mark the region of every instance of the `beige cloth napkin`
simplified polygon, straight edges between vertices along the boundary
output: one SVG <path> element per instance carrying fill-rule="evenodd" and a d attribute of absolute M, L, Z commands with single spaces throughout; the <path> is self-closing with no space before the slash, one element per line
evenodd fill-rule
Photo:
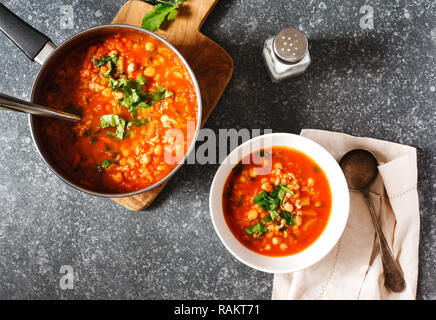
<path fill-rule="evenodd" d="M 417 286 L 419 230 L 420 226 L 417 186 L 417 161 L 415 148 L 390 142 L 368 138 L 354 137 L 346 134 L 319 130 L 302 130 L 301 134 L 323 146 L 339 161 L 344 154 L 352 149 L 361 148 L 369 150 L 378 158 L 380 174 L 371 189 L 370 196 L 386 239 L 406 278 L 406 289 L 400 293 L 394 293 L 384 287 L 383 269 L 374 229 L 364 198 L 359 192 L 350 191 L 350 214 L 344 233 L 336 245 L 327 256 L 314 265 L 304 270 L 287 274 L 275 274 L 274 278 L 272 299 L 415 299 Z"/>

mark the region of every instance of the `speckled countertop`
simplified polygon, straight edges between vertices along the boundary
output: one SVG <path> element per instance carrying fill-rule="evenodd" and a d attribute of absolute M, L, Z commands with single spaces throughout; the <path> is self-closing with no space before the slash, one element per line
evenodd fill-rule
<path fill-rule="evenodd" d="M 302 128 L 318 128 L 383 139 L 414 146 L 418 151 L 420 209 L 421 213 L 420 263 L 417 299 L 436 299 L 436 277 L 434 271 L 436 257 L 435 204 L 436 44 L 435 6 L 431 0 L 399 1 L 371 1 L 374 18 L 374 29 L 363 29 L 360 22 L 363 15 L 360 11 L 365 1 L 221 0 L 212 12 L 202 29 L 204 33 L 224 47 L 234 59 L 235 69 L 230 84 L 205 126 L 217 132 L 221 128 L 272 128 L 274 132 L 299 133 Z M 25 115 L 1 111 L 0 160 L 0 298 L 106 298 L 271 299 L 272 275 L 250 269 L 233 258 L 225 249 L 214 232 L 208 209 L 209 188 L 218 165 L 185 165 L 172 179 L 152 206 L 146 212 L 131 212 L 108 199 L 97 198 L 72 189 L 55 177 L 44 164 L 33 146 Z M 2 0 L 5 5 L 58 43 L 79 31 L 92 26 L 109 23 L 124 1 L 43 1 Z M 308 35 L 312 64 L 301 77 L 278 84 L 271 83 L 261 56 L 264 39 L 289 26 L 296 26 Z M 29 61 L 5 36 L 0 35 L 0 59 L 2 63 L 0 92 L 29 100 L 33 82 L 40 67 Z M 73 290 L 61 290 L 61 265 L 72 265 L 76 276 Z M 61 29 L 62 5 L 72 5 L 74 15 L 73 29 Z"/>

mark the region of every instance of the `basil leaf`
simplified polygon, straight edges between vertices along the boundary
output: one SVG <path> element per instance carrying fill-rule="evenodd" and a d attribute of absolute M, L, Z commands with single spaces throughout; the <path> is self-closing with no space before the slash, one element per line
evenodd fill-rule
<path fill-rule="evenodd" d="M 248 227 L 244 229 L 248 234 L 259 233 L 259 235 L 263 234 L 268 232 L 268 228 L 262 223 L 260 222 L 250 227 Z"/>

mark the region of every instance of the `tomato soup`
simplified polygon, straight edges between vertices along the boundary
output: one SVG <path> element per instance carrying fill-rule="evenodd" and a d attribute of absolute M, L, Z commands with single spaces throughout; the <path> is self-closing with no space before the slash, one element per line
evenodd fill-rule
<path fill-rule="evenodd" d="M 197 123 L 198 108 L 196 90 L 188 71 L 177 55 L 161 42 L 146 34 L 128 31 L 110 35 L 78 48 L 69 55 L 59 67 L 47 87 L 42 102 L 47 105 L 64 111 L 82 115 L 82 121 L 76 124 L 52 119 L 42 119 L 42 135 L 56 164 L 76 182 L 93 190 L 106 192 L 123 193 L 140 190 L 157 182 L 169 174 L 177 165 L 174 154 L 184 156 L 192 141 Z M 166 153 L 174 157 L 165 157 Z M 179 132 L 178 136 L 172 132 Z"/>
<path fill-rule="evenodd" d="M 285 256 L 297 253 L 308 247 L 321 235 L 327 224 L 330 216 L 332 199 L 330 187 L 325 174 L 317 164 L 308 156 L 296 150 L 278 146 L 256 152 L 241 160 L 233 169 L 224 185 L 223 198 L 223 206 L 225 221 L 234 235 L 244 246 L 258 253 L 269 256 Z M 255 160 L 261 156 L 262 162 Z"/>

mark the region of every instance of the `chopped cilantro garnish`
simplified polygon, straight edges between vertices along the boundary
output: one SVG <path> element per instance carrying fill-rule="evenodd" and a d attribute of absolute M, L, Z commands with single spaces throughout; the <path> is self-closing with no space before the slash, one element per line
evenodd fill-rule
<path fill-rule="evenodd" d="M 124 135 L 125 125 L 126 127 L 126 122 L 127 121 L 115 114 L 110 114 L 112 115 L 104 115 L 100 117 L 100 128 L 116 127 L 116 132 L 108 135 L 108 131 L 106 134 L 109 136 L 113 135 L 114 138 L 123 139 Z"/>
<path fill-rule="evenodd" d="M 100 117 L 100 128 L 116 127 L 116 132 L 108 131 L 107 130 L 106 135 L 112 138 L 116 138 L 120 140 L 124 138 L 128 138 L 132 133 L 132 131 L 127 131 L 125 130 L 133 126 L 137 127 L 144 125 L 150 121 L 150 118 L 128 121 L 115 114 L 108 115 L 104 115 Z"/>
<path fill-rule="evenodd" d="M 294 215 L 285 211 L 280 208 L 280 205 L 284 203 L 285 194 L 288 193 L 295 194 L 288 188 L 283 184 L 278 186 L 270 193 L 263 191 L 255 196 L 253 199 L 253 202 L 258 205 L 262 206 L 265 211 L 269 212 L 269 216 L 264 218 L 264 222 L 276 222 L 276 220 L 283 218 L 285 219 L 287 225 L 294 225 Z"/>
<path fill-rule="evenodd" d="M 122 78 L 115 79 L 114 76 L 116 72 L 116 64 L 118 60 L 118 55 L 114 55 L 109 57 L 104 57 L 100 60 L 96 59 L 92 59 L 96 67 L 100 67 L 107 64 L 108 70 L 103 75 L 109 79 L 109 88 L 113 91 L 123 92 L 123 96 L 119 101 L 119 105 L 128 109 L 135 118 L 137 117 L 137 112 L 139 108 L 147 108 L 152 106 L 157 102 L 173 95 L 174 94 L 162 86 L 158 86 L 155 92 L 150 95 L 147 93 L 144 87 L 147 81 L 145 77 L 141 74 L 137 80 Z"/>
<path fill-rule="evenodd" d="M 145 119 L 133 120 L 128 122 L 127 127 L 128 128 L 132 126 L 137 126 L 135 127 L 141 126 L 145 124 L 151 120 L 150 117 Z"/>
<path fill-rule="evenodd" d="M 110 160 L 104 160 L 101 164 L 101 168 L 102 168 L 106 169 L 107 168 L 112 164 Z"/>
<path fill-rule="evenodd" d="M 268 228 L 262 223 L 260 222 L 250 227 L 248 227 L 244 229 L 247 233 L 251 235 L 252 234 L 257 233 L 258 235 L 259 236 L 263 234 L 268 232 Z"/>

